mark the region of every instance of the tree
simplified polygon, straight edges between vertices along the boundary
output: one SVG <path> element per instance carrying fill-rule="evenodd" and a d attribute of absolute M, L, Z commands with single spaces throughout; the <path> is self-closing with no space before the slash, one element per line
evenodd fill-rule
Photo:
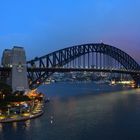
<path fill-rule="evenodd" d="M 11 94 L 12 93 L 12 89 L 11 86 L 8 85 L 2 82 L 0 82 L 0 91 L 4 94 L 6 95 L 4 96 L 7 96 Z"/>

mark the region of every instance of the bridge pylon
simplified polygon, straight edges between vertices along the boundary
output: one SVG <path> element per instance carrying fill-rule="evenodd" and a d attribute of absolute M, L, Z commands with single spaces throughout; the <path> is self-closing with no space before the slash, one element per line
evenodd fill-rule
<path fill-rule="evenodd" d="M 133 77 L 133 78 L 135 82 L 135 86 L 136 88 L 140 88 L 140 74 L 135 74 Z"/>
<path fill-rule="evenodd" d="M 14 47 L 12 50 L 12 86 L 13 92 L 16 91 L 24 91 L 28 90 L 29 86 L 28 87 L 27 73 L 26 58 L 25 52 L 24 48 L 20 47 Z"/>

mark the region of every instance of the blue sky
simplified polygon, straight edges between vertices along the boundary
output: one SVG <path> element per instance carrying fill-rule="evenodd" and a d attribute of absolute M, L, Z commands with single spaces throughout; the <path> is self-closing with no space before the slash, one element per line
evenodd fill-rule
<path fill-rule="evenodd" d="M 140 0 L 21 0 L 1 0 L 0 3 L 0 53 L 1 58 L 2 51 L 6 48 L 11 48 L 14 46 L 21 46 L 25 48 L 28 60 L 37 56 L 44 55 L 55 50 L 79 44 L 88 43 L 95 43 L 103 41 L 104 43 L 112 45 L 121 49 L 125 51 L 133 57 L 140 63 L 140 59 L 139 55 L 140 51 L 140 31 L 139 33 L 140 19 L 139 15 L 140 13 Z"/>

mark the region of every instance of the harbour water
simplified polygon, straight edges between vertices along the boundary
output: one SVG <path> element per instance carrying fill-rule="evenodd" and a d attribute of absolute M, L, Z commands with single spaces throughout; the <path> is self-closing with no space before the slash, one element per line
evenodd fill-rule
<path fill-rule="evenodd" d="M 50 98 L 50 102 L 47 103 L 44 108 L 45 112 L 44 115 L 38 118 L 24 122 L 13 123 L 5 124 L 0 124 L 0 140 L 93 140 L 140 140 L 140 89 L 135 90 L 128 87 L 119 86 L 117 85 L 111 86 L 103 84 L 101 85 L 90 82 L 80 83 L 76 82 L 74 83 L 55 83 L 48 85 L 44 85 L 39 88 L 40 91 L 44 93 Z"/>

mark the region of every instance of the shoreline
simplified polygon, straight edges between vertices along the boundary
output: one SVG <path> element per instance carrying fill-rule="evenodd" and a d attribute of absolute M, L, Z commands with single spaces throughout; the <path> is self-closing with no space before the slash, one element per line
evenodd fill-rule
<path fill-rule="evenodd" d="M 32 115 L 25 117 L 21 117 L 14 119 L 16 118 L 11 118 L 0 120 L 0 123 L 7 123 L 16 122 L 25 121 L 30 119 L 34 119 L 39 117 L 43 115 L 44 113 L 44 111 L 42 111 L 34 115 Z"/>
<path fill-rule="evenodd" d="M 0 119 L 0 123 L 7 123 L 16 122 L 25 121 L 30 119 L 34 119 L 39 117 L 43 115 L 44 113 L 45 100 L 45 96 L 43 93 L 44 96 L 42 101 L 36 105 L 36 107 L 32 110 L 28 116 L 20 116 L 20 115 L 15 118 L 8 118 Z M 39 107 L 39 111 L 38 109 Z"/>

